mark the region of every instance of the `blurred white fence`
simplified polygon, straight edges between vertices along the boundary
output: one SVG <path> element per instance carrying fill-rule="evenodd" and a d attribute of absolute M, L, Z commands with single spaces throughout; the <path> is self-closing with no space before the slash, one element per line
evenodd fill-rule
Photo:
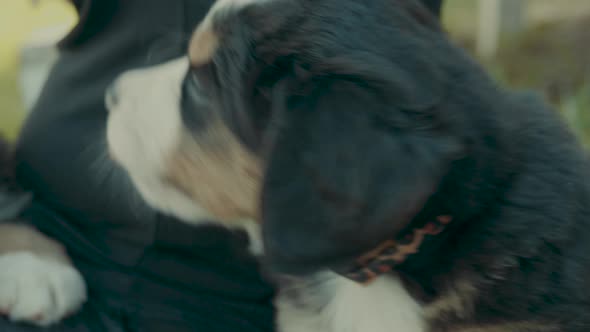
<path fill-rule="evenodd" d="M 489 58 L 494 56 L 498 49 L 500 41 L 507 35 L 515 33 L 521 30 L 525 25 L 525 7 L 528 3 L 524 0 L 479 0 L 478 5 L 478 22 L 477 47 L 477 51 L 479 55 L 485 58 Z"/>

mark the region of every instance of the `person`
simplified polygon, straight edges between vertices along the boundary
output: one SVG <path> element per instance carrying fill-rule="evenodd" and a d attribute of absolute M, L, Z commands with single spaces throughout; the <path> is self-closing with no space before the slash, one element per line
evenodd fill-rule
<path fill-rule="evenodd" d="M 442 10 L 443 0 L 422 0 L 425 6 L 429 8 L 432 13 L 438 17 L 442 16 L 441 15 Z"/>
<path fill-rule="evenodd" d="M 230 332 L 253 332 L 274 331 L 273 288 L 263 277 L 256 261 L 247 254 L 248 241 L 246 235 L 214 227 L 192 227 L 148 208 L 139 198 L 126 177 L 106 156 L 104 132 L 106 119 L 103 97 L 106 87 L 121 73 L 126 70 L 160 63 L 183 54 L 192 31 L 206 13 L 214 0 L 72 0 L 80 16 L 79 24 L 59 43 L 60 57 L 19 137 L 16 152 L 16 173 L 19 184 L 34 196 L 19 214 L 21 219 L 63 244 L 88 284 L 89 300 L 79 312 L 44 331 L 82 332 L 101 331 L 181 332 L 186 331 Z M 12 323 L 0 317 L 0 332 L 35 332 L 36 328 Z M 440 0 L 423 0 L 436 14 L 440 14 Z"/>

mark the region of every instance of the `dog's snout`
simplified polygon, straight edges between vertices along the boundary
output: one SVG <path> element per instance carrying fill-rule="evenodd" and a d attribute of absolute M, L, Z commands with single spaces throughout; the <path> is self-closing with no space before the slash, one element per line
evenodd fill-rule
<path fill-rule="evenodd" d="M 116 83 L 113 83 L 107 87 L 105 94 L 105 104 L 108 111 L 113 111 L 116 107 L 119 102 L 119 91 L 118 91 Z"/>

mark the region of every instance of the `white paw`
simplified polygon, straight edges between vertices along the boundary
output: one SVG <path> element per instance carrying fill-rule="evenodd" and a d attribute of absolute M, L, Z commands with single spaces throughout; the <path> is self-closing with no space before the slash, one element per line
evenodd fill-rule
<path fill-rule="evenodd" d="M 86 300 L 86 286 L 82 276 L 73 266 L 27 252 L 18 252 L 0 255 L 0 312 L 15 322 L 24 322 L 41 326 L 46 326 L 58 322 L 65 317 L 79 309 Z"/>

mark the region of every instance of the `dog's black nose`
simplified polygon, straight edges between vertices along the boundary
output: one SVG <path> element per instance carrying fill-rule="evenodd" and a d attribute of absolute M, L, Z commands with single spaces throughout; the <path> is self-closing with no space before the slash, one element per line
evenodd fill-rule
<path fill-rule="evenodd" d="M 116 107 L 119 101 L 118 90 L 116 86 L 117 85 L 113 83 L 107 87 L 105 94 L 105 104 L 108 112 L 109 111 L 113 111 Z"/>

